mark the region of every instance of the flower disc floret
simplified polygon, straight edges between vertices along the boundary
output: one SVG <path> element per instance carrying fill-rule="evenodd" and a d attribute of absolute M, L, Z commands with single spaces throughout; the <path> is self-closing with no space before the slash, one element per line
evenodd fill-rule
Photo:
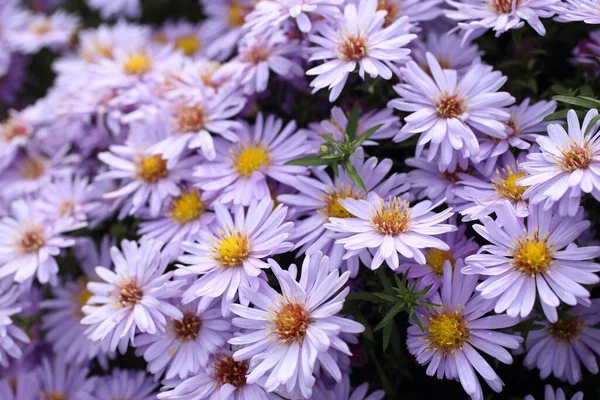
<path fill-rule="evenodd" d="M 512 12 L 512 10 L 513 0 L 489 0 L 488 4 L 489 6 L 495 13 L 500 14 L 507 14 Z M 519 6 L 520 1 L 522 0 L 516 0 L 516 2 L 515 7 Z"/>
<path fill-rule="evenodd" d="M 23 253 L 35 253 L 45 245 L 46 242 L 43 225 L 39 224 L 33 224 L 25 230 L 22 234 L 18 239 L 17 248 Z"/>
<path fill-rule="evenodd" d="M 567 319 L 565 318 L 561 318 L 555 323 L 549 324 L 548 329 L 551 336 L 558 340 L 566 343 L 570 343 L 578 338 L 583 329 L 585 322 L 580 316 L 571 316 Z"/>
<path fill-rule="evenodd" d="M 523 194 L 528 187 L 516 184 L 517 180 L 525 176 L 525 171 L 513 171 L 509 166 L 501 171 L 497 171 L 498 178 L 493 180 L 492 181 L 492 185 L 499 196 L 517 202 L 522 200 Z"/>
<path fill-rule="evenodd" d="M 199 38 L 195 35 L 189 35 L 183 36 L 177 39 L 175 43 L 175 48 L 180 50 L 187 56 L 192 56 L 198 52 L 202 48 L 202 44 Z"/>
<path fill-rule="evenodd" d="M 444 94 L 436 101 L 436 111 L 437 115 L 441 118 L 458 118 L 465 112 L 465 108 L 464 101 L 456 94 Z"/>
<path fill-rule="evenodd" d="M 215 260 L 223 267 L 229 268 L 241 265 L 243 261 L 247 259 L 251 251 L 249 238 L 247 234 L 242 232 L 229 230 L 226 232 L 222 231 L 220 234 L 220 239 L 218 239 L 216 244 L 213 248 L 213 255 Z"/>
<path fill-rule="evenodd" d="M 338 189 L 329 190 L 324 197 L 325 206 L 320 210 L 323 214 L 329 217 L 342 218 L 349 218 L 354 216 L 339 203 L 340 199 L 352 198 L 357 199 L 362 198 L 361 194 L 354 190 L 351 185 L 341 184 Z"/>
<path fill-rule="evenodd" d="M 167 162 L 159 155 L 152 155 L 140 159 L 137 169 L 137 176 L 142 180 L 148 183 L 154 183 L 168 175 Z"/>
<path fill-rule="evenodd" d="M 563 152 L 559 162 L 559 164 L 565 172 L 572 172 L 576 170 L 585 170 L 592 164 L 594 160 L 593 155 L 590 148 L 588 143 L 584 143 L 583 146 L 575 144 L 572 144 L 568 150 Z"/>
<path fill-rule="evenodd" d="M 205 211 L 205 206 L 201 198 L 200 192 L 197 190 L 192 190 L 188 192 L 184 192 L 178 197 L 172 200 L 172 208 L 168 215 L 179 224 L 182 225 L 198 219 Z"/>
<path fill-rule="evenodd" d="M 464 344 L 470 336 L 470 332 L 467 326 L 466 320 L 460 311 L 449 312 L 445 311 L 433 316 L 428 319 L 429 324 L 426 328 L 428 335 L 427 340 L 430 340 L 430 347 L 434 350 L 440 350 L 446 353 L 454 353 L 455 350 L 462 349 Z"/>
<path fill-rule="evenodd" d="M 234 160 L 233 161 L 234 169 L 241 175 L 245 177 L 250 177 L 255 172 L 269 165 L 270 159 L 270 155 L 267 146 L 261 144 L 255 146 L 249 143 L 245 146 L 241 146 L 237 149 L 233 151 Z"/>
<path fill-rule="evenodd" d="M 214 379 L 221 385 L 229 384 L 239 389 L 246 385 L 246 377 L 249 368 L 249 364 L 247 360 L 239 361 L 235 361 L 232 356 L 223 354 L 217 356 L 214 365 Z"/>
<path fill-rule="evenodd" d="M 140 75 L 148 73 L 152 68 L 152 60 L 142 52 L 137 52 L 129 55 L 123 67 L 126 74 L 131 75 Z"/>
<path fill-rule="evenodd" d="M 394 197 L 389 200 L 387 204 L 381 198 L 380 206 L 375 208 L 372 213 L 371 221 L 376 231 L 383 235 L 389 235 L 396 236 L 406 232 L 410 228 L 411 218 L 411 211 L 409 203 L 405 200 L 395 197 Z"/>
<path fill-rule="evenodd" d="M 453 269 L 454 268 L 456 261 L 454 257 L 451 252 L 434 248 L 432 248 L 423 253 L 425 254 L 426 263 L 436 275 L 441 276 L 443 275 L 443 268 L 446 261 L 449 261 Z"/>
<path fill-rule="evenodd" d="M 180 132 L 184 133 L 195 132 L 199 131 L 204 128 L 207 122 L 207 116 L 203 106 L 200 103 L 195 105 L 187 105 L 179 107 L 176 112 L 177 123 Z"/>
<path fill-rule="evenodd" d="M 513 252 L 514 261 L 513 261 L 515 268 L 529 275 L 534 276 L 540 273 L 547 273 L 552 265 L 552 262 L 554 255 L 552 248 L 547 242 L 547 236 L 540 240 L 536 232 L 533 236 L 528 235 L 524 238 L 520 238 L 517 240 L 515 248 Z"/>
<path fill-rule="evenodd" d="M 360 34 L 356 34 L 346 33 L 344 36 L 344 39 L 340 44 L 338 48 L 338 57 L 343 60 L 350 60 L 359 61 L 367 56 L 367 40 L 365 35 Z"/>
<path fill-rule="evenodd" d="M 272 331 L 279 341 L 286 345 L 289 345 L 295 342 L 302 344 L 307 331 L 308 327 L 311 322 L 311 318 L 304 305 L 290 300 L 285 300 L 280 305 L 280 309 L 276 311 L 272 311 L 270 319 L 274 326 Z"/>
<path fill-rule="evenodd" d="M 23 178 L 29 180 L 34 180 L 39 178 L 45 173 L 48 160 L 44 157 L 38 156 L 31 156 L 25 159 L 24 159 L 19 168 L 19 175 Z"/>
<path fill-rule="evenodd" d="M 186 312 L 181 320 L 174 320 L 174 326 L 175 336 L 182 341 L 188 341 L 193 340 L 197 338 L 199 333 L 202 326 L 202 322 L 199 316 L 194 313 L 190 312 Z"/>
<path fill-rule="evenodd" d="M 118 301 L 121 307 L 133 306 L 139 303 L 143 297 L 143 291 L 135 280 L 130 280 L 123 283 L 120 287 L 119 296 Z"/>

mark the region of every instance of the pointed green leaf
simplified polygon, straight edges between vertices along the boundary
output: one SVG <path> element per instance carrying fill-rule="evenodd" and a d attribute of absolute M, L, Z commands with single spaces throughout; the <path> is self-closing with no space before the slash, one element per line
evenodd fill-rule
<path fill-rule="evenodd" d="M 356 137 L 358 127 L 359 119 L 359 107 L 357 103 L 356 102 L 348 119 L 348 122 L 346 128 L 346 132 L 350 140 L 354 140 Z"/>
<path fill-rule="evenodd" d="M 307 156 L 291 160 L 285 163 L 285 165 L 310 166 L 331 165 L 331 161 L 327 159 L 324 159 L 320 156 Z"/>
<path fill-rule="evenodd" d="M 343 165 L 348 175 L 353 182 L 361 189 L 366 192 L 367 190 L 365 185 L 364 182 L 356 169 L 352 164 L 350 161 L 345 161 Z"/>
<path fill-rule="evenodd" d="M 367 301 L 373 303 L 380 303 L 380 301 L 376 294 L 365 292 L 352 292 L 348 294 L 347 298 L 353 300 L 358 300 Z"/>
<path fill-rule="evenodd" d="M 588 101 L 591 103 L 595 104 L 595 108 L 599 108 L 600 106 L 600 100 L 592 97 L 586 96 L 578 96 L 578 98 Z"/>
<path fill-rule="evenodd" d="M 553 99 L 560 102 L 581 107 L 591 109 L 597 108 L 600 104 L 595 102 L 590 101 L 583 98 L 567 96 L 559 95 L 555 95 L 557 96 L 553 96 Z"/>
<path fill-rule="evenodd" d="M 383 331 L 383 352 L 385 352 L 389 344 L 391 336 L 393 329 L 393 324 L 389 324 L 387 325 L 386 325 Z"/>
<path fill-rule="evenodd" d="M 377 331 L 389 324 L 390 321 L 400 312 L 404 310 L 405 310 L 405 304 L 403 303 L 396 303 L 388 312 L 382 320 L 374 329 L 374 331 Z"/>
<path fill-rule="evenodd" d="M 593 127 L 600 119 L 600 114 L 598 114 L 592 119 L 586 129 L 585 134 L 588 134 L 589 132 Z"/>
<path fill-rule="evenodd" d="M 379 298 L 389 302 L 396 303 L 398 299 L 396 297 L 383 293 L 373 293 L 373 295 Z"/>
<path fill-rule="evenodd" d="M 383 124 L 379 124 L 367 130 L 363 133 L 362 133 L 360 137 L 355 140 L 352 144 L 353 151 L 354 151 L 366 140 L 378 130 L 383 126 Z"/>
<path fill-rule="evenodd" d="M 340 152 L 342 152 L 342 150 L 338 143 L 332 138 L 332 136 L 325 134 L 321 134 L 320 136 L 333 148 L 337 151 Z"/>

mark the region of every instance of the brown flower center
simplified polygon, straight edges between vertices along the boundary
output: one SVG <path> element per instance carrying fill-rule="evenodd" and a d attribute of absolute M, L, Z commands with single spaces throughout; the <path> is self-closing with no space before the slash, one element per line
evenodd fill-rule
<path fill-rule="evenodd" d="M 513 0 L 489 0 L 488 5 L 495 13 L 500 14 L 506 14 L 511 12 L 512 10 L 512 6 Z M 516 0 L 516 2 L 515 6 L 517 7 L 519 4 L 521 0 Z"/>
<path fill-rule="evenodd" d="M 53 391 L 51 391 L 47 393 L 40 393 L 41 400 L 67 400 L 67 398 L 65 394 Z"/>
<path fill-rule="evenodd" d="M 23 178 L 29 180 L 34 180 L 39 178 L 43 175 L 46 170 L 47 159 L 43 157 L 39 156 L 30 156 L 22 161 L 21 165 L 19 168 L 19 175 Z"/>
<path fill-rule="evenodd" d="M 383 235 L 390 235 L 395 236 L 404 233 L 410 228 L 411 216 L 411 210 L 408 202 L 397 197 L 391 197 L 386 205 L 382 198 L 379 207 L 375 207 L 374 211 L 372 212 L 371 221 L 376 231 Z"/>
<path fill-rule="evenodd" d="M 246 376 L 248 371 L 249 365 L 248 361 L 235 361 L 230 355 L 218 355 L 214 364 L 214 377 L 218 382 L 220 386 L 227 384 L 230 384 L 239 389 L 243 387 L 246 383 Z"/>
<path fill-rule="evenodd" d="M 15 139 L 21 137 L 28 137 L 31 133 L 29 129 L 23 124 L 13 118 L 10 118 L 4 123 L 0 125 L 0 140 L 6 142 L 10 142 Z"/>
<path fill-rule="evenodd" d="M 366 57 L 367 53 L 367 39 L 365 35 L 360 35 L 346 34 L 344 40 L 338 47 L 338 57 L 343 60 L 352 60 L 357 61 L 362 59 Z"/>
<path fill-rule="evenodd" d="M 399 5 L 396 0 L 378 0 L 378 4 L 377 11 L 382 10 L 387 12 L 384 21 L 384 26 L 386 27 L 392 24 L 401 14 L 401 9 Z"/>
<path fill-rule="evenodd" d="M 462 99 L 458 98 L 457 94 L 450 95 L 446 94 L 440 97 L 436 104 L 436 112 L 440 118 L 459 118 L 465 111 L 464 107 L 464 103 Z"/>
<path fill-rule="evenodd" d="M 287 300 L 284 300 L 280 305 L 280 309 L 277 311 L 272 310 L 270 320 L 274 325 L 271 329 L 280 341 L 286 345 L 289 345 L 295 342 L 302 343 L 309 325 L 312 322 L 308 313 L 303 305 L 298 303 Z"/>
<path fill-rule="evenodd" d="M 206 125 L 207 119 L 203 106 L 200 104 L 195 105 L 188 105 L 180 107 L 177 111 L 177 123 L 179 127 L 180 132 L 184 133 L 195 132 L 199 131 Z"/>
<path fill-rule="evenodd" d="M 559 341 L 565 342 L 569 343 L 578 338 L 583 328 L 585 323 L 583 319 L 579 316 L 576 316 L 570 319 L 560 319 L 555 323 L 549 325 L 548 328 L 550 335 Z"/>
<path fill-rule="evenodd" d="M 126 282 L 120 287 L 119 298 L 118 303 L 123 307 L 133 306 L 140 302 L 143 297 L 143 292 L 137 282 L 132 279 Z"/>
<path fill-rule="evenodd" d="M 202 326 L 202 322 L 200 318 L 195 314 L 190 312 L 186 312 L 181 320 L 174 320 L 174 328 L 176 337 L 181 341 L 188 341 L 196 339 L 199 333 Z"/>
<path fill-rule="evenodd" d="M 580 146 L 573 144 L 570 146 L 569 150 L 562 152 L 562 157 L 559 161 L 560 166 L 567 172 L 572 172 L 578 169 L 587 169 L 592 163 L 594 161 L 592 152 L 590 147 L 587 142 L 582 146 Z"/>
<path fill-rule="evenodd" d="M 27 228 L 22 234 L 18 240 L 17 247 L 21 253 L 35 253 L 41 248 L 45 245 L 45 235 L 43 225 L 35 224 Z"/>

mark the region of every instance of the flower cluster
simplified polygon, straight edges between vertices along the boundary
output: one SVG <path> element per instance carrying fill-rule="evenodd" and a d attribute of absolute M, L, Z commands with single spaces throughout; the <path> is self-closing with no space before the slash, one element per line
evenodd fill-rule
<path fill-rule="evenodd" d="M 427 376 L 456 381 L 473 400 L 487 399 L 486 391 L 503 391 L 503 364 L 515 363 L 573 385 L 598 372 L 600 303 L 591 290 L 600 280 L 600 248 L 593 236 L 600 190 L 600 102 L 590 92 L 600 71 L 600 31 L 594 31 L 572 51 L 569 68 L 585 70 L 581 87 L 556 98 L 575 108 L 561 110 L 548 92 L 564 89 L 560 84 L 537 90 L 552 77 L 534 73 L 536 51 L 528 55 L 520 35 L 527 31 L 533 44 L 568 22 L 600 24 L 597 1 L 577 0 L 186 0 L 195 16 L 177 20 L 178 6 L 137 0 L 26 1 L 0 0 L 0 357 L 0 399 L 103 399 L 234 399 L 378 400 L 396 393 L 386 374 L 413 375 L 399 369 L 423 364 Z M 515 61 L 528 67 L 532 79 L 513 86 L 509 63 L 495 63 L 490 49 L 510 34 L 517 45 Z M 565 398 L 563 390 L 546 386 L 546 399 Z M 43 91 L 37 78 L 41 66 L 52 81 Z M 408 329 L 399 331 L 400 310 L 408 311 Z M 378 355 L 380 338 L 394 357 Z M 394 303 L 386 316 L 384 308 L 364 305 Z"/>

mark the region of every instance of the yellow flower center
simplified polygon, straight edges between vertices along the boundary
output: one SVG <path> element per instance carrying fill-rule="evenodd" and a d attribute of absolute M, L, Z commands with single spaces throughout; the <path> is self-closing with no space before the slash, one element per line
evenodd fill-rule
<path fill-rule="evenodd" d="M 362 59 L 366 57 L 367 53 L 367 40 L 365 36 L 361 35 L 346 34 L 345 39 L 338 47 L 338 58 L 344 60 L 352 60 L 357 61 Z"/>
<path fill-rule="evenodd" d="M 43 157 L 37 156 L 31 156 L 23 160 L 23 161 L 19 169 L 19 175 L 23 178 L 29 180 L 35 180 L 39 178 L 43 175 L 46 170 L 47 159 Z"/>
<path fill-rule="evenodd" d="M 435 248 L 431 248 L 425 251 L 426 263 L 436 275 L 441 276 L 443 275 L 443 267 L 445 262 L 449 261 L 450 263 L 453 270 L 455 266 L 455 259 L 452 254 L 448 251 L 440 250 Z"/>
<path fill-rule="evenodd" d="M 125 282 L 120 286 L 119 297 L 118 302 L 121 307 L 133 306 L 140 302 L 143 297 L 143 291 L 135 280 L 132 279 Z"/>
<path fill-rule="evenodd" d="M 81 291 L 78 297 L 78 303 L 80 307 L 80 308 L 86 305 L 88 301 L 92 296 L 93 294 L 88 290 L 86 286 L 84 286 Z"/>
<path fill-rule="evenodd" d="M 182 106 L 177 109 L 177 121 L 179 129 L 182 133 L 196 132 L 201 130 L 206 125 L 207 119 L 203 106 L 200 103 L 195 105 L 190 105 Z"/>
<path fill-rule="evenodd" d="M 354 216 L 340 204 L 338 200 L 349 198 L 358 199 L 364 197 L 359 193 L 354 191 L 351 185 L 340 184 L 338 189 L 334 188 L 328 191 L 324 197 L 325 205 L 321 210 L 323 214 L 329 217 L 342 218 L 349 218 Z"/>
<path fill-rule="evenodd" d="M 47 393 L 40 393 L 41 400 L 67 400 L 67 398 L 65 394 L 53 391 L 51 391 Z"/>
<path fill-rule="evenodd" d="M 140 160 L 137 167 L 137 174 L 138 178 L 148 183 L 153 183 L 163 178 L 168 174 L 167 163 L 160 155 L 154 155 L 145 157 Z"/>
<path fill-rule="evenodd" d="M 592 152 L 590 146 L 586 141 L 583 146 L 579 146 L 572 143 L 568 151 L 562 151 L 562 157 L 559 161 L 559 165 L 567 172 L 572 172 L 578 169 L 587 169 L 591 165 L 594 160 Z"/>
<path fill-rule="evenodd" d="M 470 333 L 463 315 L 458 311 L 450 312 L 444 311 L 427 319 L 430 325 L 425 328 L 428 333 L 428 339 L 430 343 L 429 347 L 435 350 L 440 350 L 446 353 L 453 353 L 456 349 L 460 349 L 469 337 Z"/>
<path fill-rule="evenodd" d="M 408 202 L 397 197 L 390 198 L 387 204 L 381 198 L 380 207 L 375 207 L 371 217 L 371 221 L 376 231 L 383 235 L 389 235 L 396 236 L 405 232 L 410 228 L 411 214 L 411 210 Z"/>
<path fill-rule="evenodd" d="M 221 232 L 216 245 L 213 249 L 213 257 L 221 266 L 226 268 L 235 267 L 241 265 L 243 261 L 247 259 L 251 251 L 249 239 L 247 234 L 235 231 L 228 230 L 228 232 Z"/>
<path fill-rule="evenodd" d="M 552 247 L 547 242 L 547 234 L 543 239 L 539 240 L 537 232 L 532 235 L 527 237 L 518 239 L 512 253 L 513 257 L 513 264 L 515 268 L 529 275 L 534 276 L 538 273 L 546 273 L 552 265 L 553 255 Z"/>
<path fill-rule="evenodd" d="M 202 44 L 200 40 L 197 36 L 193 35 L 189 35 L 178 38 L 175 43 L 175 48 L 181 50 L 186 56 L 191 56 L 197 53 L 200 49 Z"/>
<path fill-rule="evenodd" d="M 26 229 L 17 240 L 16 246 L 18 250 L 22 253 L 35 253 L 45 245 L 45 235 L 43 226 L 39 224 L 33 224 Z"/>
<path fill-rule="evenodd" d="M 509 165 L 501 171 L 495 171 L 499 179 L 493 179 L 491 182 L 497 194 L 501 197 L 517 202 L 521 200 L 523 194 L 527 188 L 526 186 L 521 186 L 516 184 L 517 180 L 525 176 L 525 171 L 513 171 Z"/>
<path fill-rule="evenodd" d="M 202 322 L 200 318 L 195 314 L 190 312 L 186 312 L 181 320 L 174 320 L 174 326 L 175 336 L 181 341 L 188 341 L 196 339 L 199 334 L 200 330 L 202 326 Z"/>
<path fill-rule="evenodd" d="M 295 342 L 302 343 L 309 325 L 312 322 L 308 313 L 303 305 L 296 302 L 286 300 L 281 303 L 278 311 L 272 310 L 270 320 L 274 326 L 270 329 L 283 344 L 289 345 Z"/>
<path fill-rule="evenodd" d="M 254 146 L 249 143 L 244 147 L 240 145 L 239 149 L 233 151 L 234 161 L 233 165 L 235 170 L 242 176 L 246 177 L 250 177 L 254 172 L 259 170 L 264 167 L 268 166 L 270 161 L 270 155 L 267 147 L 263 145 Z"/>
<path fill-rule="evenodd" d="M 436 109 L 437 115 L 441 118 L 459 118 L 465 111 L 464 107 L 464 103 L 462 99 L 458 98 L 457 94 L 450 95 L 446 94 L 440 97 L 437 101 L 436 105 Z"/>
<path fill-rule="evenodd" d="M 578 338 L 583 329 L 585 321 L 578 315 L 570 319 L 560 319 L 555 323 L 549 325 L 548 328 L 550 335 L 559 341 L 565 342 L 569 343 Z"/>
<path fill-rule="evenodd" d="M 177 198 L 172 200 L 172 209 L 168 215 L 174 219 L 177 223 L 182 225 L 197 219 L 202 215 L 205 209 L 204 203 L 201 199 L 200 191 L 196 190 L 192 190 L 188 192 L 184 192 Z"/>
<path fill-rule="evenodd" d="M 246 378 L 249 367 L 249 363 L 247 360 L 239 361 L 235 361 L 232 356 L 223 354 L 217 356 L 214 365 L 214 377 L 220 386 L 227 384 L 229 384 L 239 389 L 243 387 L 246 383 Z"/>
<path fill-rule="evenodd" d="M 245 21 L 245 17 L 248 13 L 250 11 L 249 7 L 245 6 L 239 1 L 233 1 L 229 7 L 228 14 L 228 22 L 231 27 L 238 27 L 243 25 Z"/>
<path fill-rule="evenodd" d="M 134 53 L 130 54 L 124 65 L 124 71 L 129 75 L 141 75 L 149 72 L 152 68 L 152 60 L 141 51 Z"/>

